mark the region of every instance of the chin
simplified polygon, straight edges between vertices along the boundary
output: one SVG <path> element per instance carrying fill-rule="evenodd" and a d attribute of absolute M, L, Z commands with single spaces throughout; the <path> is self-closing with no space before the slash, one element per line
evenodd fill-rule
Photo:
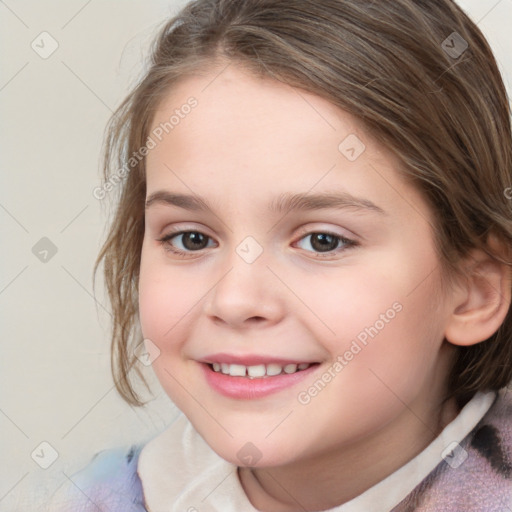
<path fill-rule="evenodd" d="M 248 441 L 249 437 L 245 437 L 242 441 L 240 437 L 231 439 L 227 442 L 220 443 L 212 436 L 206 436 L 205 440 L 212 450 L 216 452 L 221 458 L 237 466 L 257 468 L 276 467 L 286 465 L 297 459 L 297 450 L 292 446 L 286 446 L 278 439 L 276 444 L 265 439 L 263 434 L 259 439 L 253 436 L 254 441 Z"/>

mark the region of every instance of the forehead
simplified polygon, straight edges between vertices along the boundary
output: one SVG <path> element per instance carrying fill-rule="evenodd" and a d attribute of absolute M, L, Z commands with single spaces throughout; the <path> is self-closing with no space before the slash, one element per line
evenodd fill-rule
<path fill-rule="evenodd" d="M 277 137 L 283 151 L 300 138 L 311 141 L 307 146 L 312 146 L 317 142 L 332 143 L 333 150 L 337 151 L 337 141 L 343 133 L 362 132 L 362 128 L 354 117 L 342 111 L 323 98 L 269 78 L 257 78 L 248 72 L 237 70 L 232 63 L 226 68 L 213 70 L 184 78 L 172 87 L 159 105 L 152 122 L 152 131 L 168 122 L 174 114 L 172 133 L 177 143 L 181 135 L 189 136 L 192 130 L 197 141 L 202 144 L 225 137 L 232 136 L 225 143 L 238 145 L 246 151 L 260 143 L 268 144 Z M 189 111 L 187 103 L 192 97 L 198 105 Z M 180 110 L 190 112 L 181 114 Z M 232 153 L 237 148 L 231 148 Z"/>
<path fill-rule="evenodd" d="M 273 80 L 257 78 L 232 66 L 183 79 L 170 90 L 159 106 L 152 123 L 151 132 L 159 131 L 161 138 L 147 156 L 148 196 L 158 189 L 175 187 L 182 193 L 208 195 L 217 203 L 230 194 L 250 194 L 255 200 L 261 194 L 277 196 L 281 192 L 300 193 L 310 191 L 322 192 L 343 190 L 364 197 L 388 210 L 392 202 L 405 215 L 410 215 L 411 206 L 403 197 L 413 194 L 412 201 L 421 204 L 420 196 L 397 176 L 398 159 L 368 135 L 357 119 L 321 97 Z M 349 158 L 351 146 L 358 153 L 362 151 L 357 159 Z"/>

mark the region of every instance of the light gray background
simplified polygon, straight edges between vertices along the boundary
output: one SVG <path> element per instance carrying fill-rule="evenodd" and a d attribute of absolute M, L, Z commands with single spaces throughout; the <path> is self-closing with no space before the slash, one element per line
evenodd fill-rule
<path fill-rule="evenodd" d="M 1 434 L 0 511 L 36 511 L 31 499 L 40 504 L 77 469 L 84 465 L 97 450 L 147 439 L 164 429 L 177 412 L 158 385 L 153 387 L 157 398 L 145 409 L 134 409 L 123 403 L 114 390 L 109 363 L 109 308 L 99 279 L 96 304 L 92 294 L 92 267 L 104 235 L 107 209 L 91 193 L 100 184 L 99 155 L 104 128 L 109 116 L 142 72 L 144 55 L 157 27 L 186 1 L 142 0 L 67 0 L 40 2 L 25 0 L 0 0 L 0 37 L 3 50 L 0 60 L 0 131 L 1 148 L 0 225 L 2 236 L 2 263 L 0 273 L 1 338 L 0 379 L 0 430 Z M 512 81 L 512 0 L 465 0 L 460 3 L 485 33 L 495 52 L 510 92 Z M 40 261 L 31 250 L 42 237 L 50 238 L 58 252 L 46 262 Z M 39 35 L 46 30 L 58 44 L 56 52 L 44 59 L 31 47 L 33 41 L 40 52 L 50 49 L 51 39 Z M 52 452 L 40 442 L 48 442 L 59 455 L 49 469 L 42 469 L 31 457 L 44 464 Z"/>

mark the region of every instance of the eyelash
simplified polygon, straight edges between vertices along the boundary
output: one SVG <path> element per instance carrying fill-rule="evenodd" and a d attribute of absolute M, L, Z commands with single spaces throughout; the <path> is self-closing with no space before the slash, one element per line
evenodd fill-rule
<path fill-rule="evenodd" d="M 184 251 L 180 249 L 177 249 L 170 244 L 170 241 L 174 238 L 184 234 L 193 233 L 199 233 L 211 240 L 211 237 L 199 231 L 193 230 L 176 230 L 178 231 L 171 232 L 156 240 L 163 246 L 165 251 L 172 253 L 180 257 L 186 258 L 187 257 L 194 253 L 199 253 L 205 249 L 201 249 L 196 251 Z M 341 235 L 327 231 L 308 231 L 304 230 L 301 234 L 299 241 L 311 235 L 319 234 L 328 235 L 336 239 L 345 246 L 343 247 L 324 252 L 314 252 L 314 254 L 323 255 L 331 255 L 358 246 L 359 242 L 345 237 Z"/>

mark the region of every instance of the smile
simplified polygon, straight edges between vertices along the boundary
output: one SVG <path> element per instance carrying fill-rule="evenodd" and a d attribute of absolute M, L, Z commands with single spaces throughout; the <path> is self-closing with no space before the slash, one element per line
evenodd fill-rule
<path fill-rule="evenodd" d="M 321 365 L 317 362 L 311 363 L 270 362 L 266 363 L 259 362 L 245 365 L 240 363 L 210 362 L 199 362 L 208 386 L 214 391 L 225 397 L 242 400 L 250 400 L 263 398 L 269 395 L 274 394 L 297 385 L 316 370 Z"/>

